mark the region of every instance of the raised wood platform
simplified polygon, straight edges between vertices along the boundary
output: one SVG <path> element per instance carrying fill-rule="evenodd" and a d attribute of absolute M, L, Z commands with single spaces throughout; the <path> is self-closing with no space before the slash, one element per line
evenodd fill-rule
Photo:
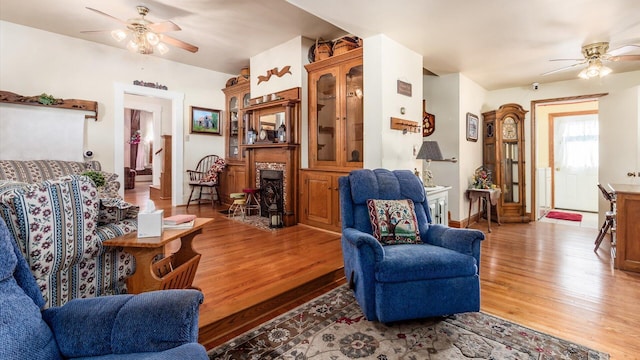
<path fill-rule="evenodd" d="M 505 224 L 495 227 L 482 244 L 481 279 L 481 310 L 488 313 L 552 335 L 609 353 L 612 359 L 635 359 L 640 352 L 640 336 L 637 330 L 640 319 L 640 274 L 613 269 L 608 243 L 604 242 L 597 253 L 593 253 L 593 244 L 598 230 L 550 223 L 539 222 L 528 224 Z M 200 310 L 200 341 L 209 349 L 257 325 L 265 320 L 320 294 L 342 282 L 342 258 L 338 234 L 298 225 L 274 231 L 261 231 L 226 218 L 206 204 L 189 207 L 189 213 L 216 219 L 195 242 L 197 250 L 202 256 L 194 284 L 203 290 L 206 298 Z M 170 201 L 157 201 L 167 215 L 186 212 L 184 207 L 170 208 Z M 136 200 L 140 193 L 128 190 L 125 195 L 129 201 L 144 204 L 146 197 Z M 471 226 L 485 231 L 487 226 L 481 223 Z"/>

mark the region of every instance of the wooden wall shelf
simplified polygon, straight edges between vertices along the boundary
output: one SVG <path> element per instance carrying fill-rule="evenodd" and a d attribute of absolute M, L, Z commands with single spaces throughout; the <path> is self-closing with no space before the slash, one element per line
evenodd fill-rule
<path fill-rule="evenodd" d="M 47 105 L 39 102 L 40 95 L 32 96 L 24 96 L 6 91 L 0 91 L 0 102 L 18 104 L 23 105 L 40 106 L 54 108 L 60 108 L 93 112 L 95 115 L 85 115 L 85 118 L 92 118 L 97 122 L 98 114 L 98 109 L 97 102 L 93 101 L 73 99 L 56 99 L 56 104 Z"/>

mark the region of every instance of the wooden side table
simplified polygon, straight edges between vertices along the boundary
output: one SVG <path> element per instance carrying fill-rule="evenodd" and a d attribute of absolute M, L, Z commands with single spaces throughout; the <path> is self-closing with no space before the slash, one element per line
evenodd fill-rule
<path fill-rule="evenodd" d="M 183 288 L 190 287 L 201 255 L 193 249 L 193 240 L 196 235 L 201 234 L 204 226 L 214 220 L 210 218 L 196 218 L 193 228 L 185 229 L 165 229 L 160 237 L 137 238 L 137 232 L 104 241 L 103 246 L 123 247 L 125 252 L 130 253 L 136 260 L 136 271 L 127 280 L 128 293 L 134 294 L 166 288 Z M 159 254 L 164 254 L 164 246 L 175 239 L 181 239 L 181 246 L 171 257 L 170 272 L 166 274 L 155 274 L 152 261 Z M 185 275 L 188 277 L 176 285 L 167 281 L 177 276 Z"/>
<path fill-rule="evenodd" d="M 487 212 L 488 232 L 491 233 L 491 205 L 495 206 L 498 202 L 501 194 L 501 190 L 497 188 L 495 189 L 470 189 L 466 190 L 466 195 L 469 200 L 468 222 L 466 228 L 468 228 L 471 224 L 471 213 L 472 205 L 477 199 L 478 203 L 478 221 L 481 217 L 482 201 L 483 198 L 487 206 Z M 500 220 L 500 215 L 498 211 L 496 211 L 498 225 L 501 225 Z"/>

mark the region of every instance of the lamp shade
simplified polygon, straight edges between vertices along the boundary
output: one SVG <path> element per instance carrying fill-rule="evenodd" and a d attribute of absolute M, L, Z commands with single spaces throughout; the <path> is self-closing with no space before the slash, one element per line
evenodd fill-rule
<path fill-rule="evenodd" d="M 440 161 L 457 162 L 457 159 L 455 157 L 450 159 L 444 159 L 438 144 L 436 141 L 424 141 L 421 146 L 419 151 L 415 159 L 421 159 L 429 161 Z"/>
<path fill-rule="evenodd" d="M 439 161 L 444 160 L 441 151 L 437 142 L 435 141 L 424 141 L 422 144 L 417 156 L 416 157 L 417 159 L 432 160 Z"/>

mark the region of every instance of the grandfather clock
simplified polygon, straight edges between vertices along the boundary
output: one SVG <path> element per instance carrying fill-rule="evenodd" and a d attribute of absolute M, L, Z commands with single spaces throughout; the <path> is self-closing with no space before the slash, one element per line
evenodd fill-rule
<path fill-rule="evenodd" d="M 527 111 L 517 104 L 511 103 L 500 106 L 499 109 L 483 113 L 484 136 L 483 145 L 483 156 L 484 166 L 493 173 L 493 181 L 502 191 L 499 204 L 496 208 L 500 216 L 500 220 L 504 222 L 529 222 L 531 217 L 526 214 L 526 198 L 524 142 L 524 119 Z"/>

